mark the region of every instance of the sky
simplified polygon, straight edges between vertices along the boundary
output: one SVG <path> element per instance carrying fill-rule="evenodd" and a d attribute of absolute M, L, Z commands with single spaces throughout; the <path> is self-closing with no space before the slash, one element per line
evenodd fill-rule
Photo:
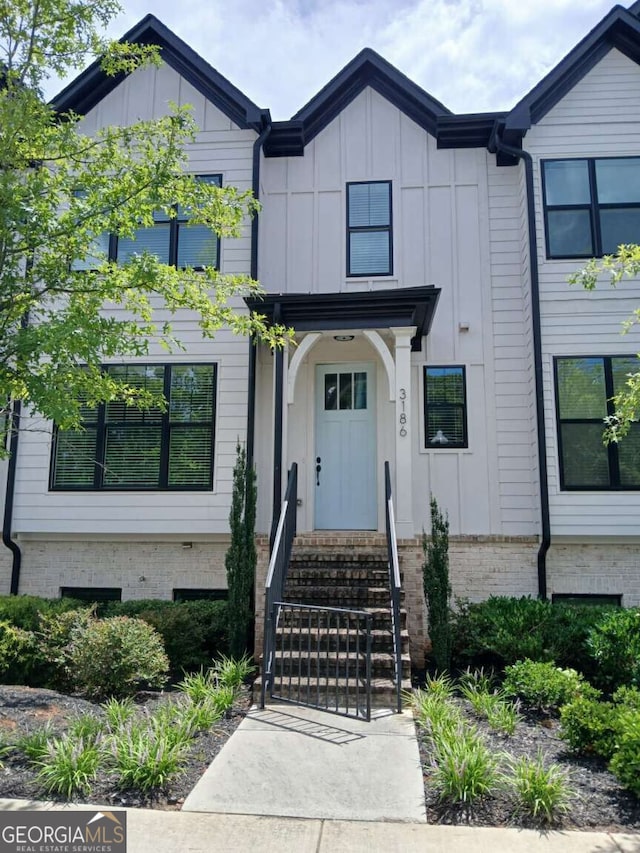
<path fill-rule="evenodd" d="M 371 47 L 455 113 L 508 110 L 542 78 L 613 6 L 612 0 L 408 0 L 206 0 L 121 0 L 123 11 L 112 23 L 108 35 L 118 38 L 150 11 L 262 108 L 269 108 L 275 121 L 290 118 L 365 46 Z M 61 87 L 56 86 L 47 94 L 52 95 Z"/>

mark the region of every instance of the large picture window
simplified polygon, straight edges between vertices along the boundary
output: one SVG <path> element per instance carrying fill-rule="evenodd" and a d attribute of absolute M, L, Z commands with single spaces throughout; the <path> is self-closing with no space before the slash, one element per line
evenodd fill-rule
<path fill-rule="evenodd" d="M 391 182 L 387 181 L 347 184 L 347 276 L 375 276 L 392 274 L 391 210 Z"/>
<path fill-rule="evenodd" d="M 220 256 L 220 241 L 217 235 L 204 225 L 190 225 L 187 212 L 178 205 L 175 210 L 177 216 L 171 217 L 162 212 L 154 213 L 154 225 L 147 227 L 139 228 L 131 238 L 116 238 L 106 234 L 99 234 L 94 241 L 94 251 L 110 260 L 124 263 L 135 253 L 147 252 L 154 255 L 163 263 L 183 268 L 201 269 L 205 267 L 213 267 L 219 270 Z M 76 270 L 92 270 L 99 264 L 94 254 L 83 259 L 74 261 L 71 267 Z M 198 175 L 196 180 L 221 186 L 221 175 Z"/>
<path fill-rule="evenodd" d="M 551 258 L 586 258 L 615 253 L 619 245 L 640 242 L 640 158 L 636 157 L 614 158 L 551 160 L 542 162 L 543 187 L 547 256 Z"/>
<path fill-rule="evenodd" d="M 555 372 L 561 489 L 573 490 L 640 489 L 640 423 L 632 424 L 628 435 L 618 443 L 614 442 L 607 445 L 603 443 L 604 418 L 615 414 L 612 397 L 624 388 L 628 374 L 638 372 L 639 363 L 635 356 L 600 357 L 559 357 L 555 359 Z"/>
<path fill-rule="evenodd" d="M 424 372 L 425 428 L 425 446 L 430 449 L 445 448 L 467 448 L 467 425 L 465 368 L 461 366 L 425 366 Z"/>
<path fill-rule="evenodd" d="M 138 489 L 154 490 L 165 489 L 210 489 L 212 485 L 216 370 L 214 364 L 154 365 L 108 366 L 107 371 L 128 385 L 158 395 L 164 395 L 167 403 L 165 412 L 155 407 L 143 411 L 116 400 L 85 411 L 83 430 L 56 430 L 52 454 L 51 490 Z"/>

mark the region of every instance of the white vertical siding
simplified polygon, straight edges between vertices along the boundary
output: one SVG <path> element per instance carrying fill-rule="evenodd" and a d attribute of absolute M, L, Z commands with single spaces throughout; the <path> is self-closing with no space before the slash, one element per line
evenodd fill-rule
<path fill-rule="evenodd" d="M 640 155 L 640 67 L 613 48 L 527 135 L 524 144 L 533 156 L 540 273 L 541 309 L 546 425 L 552 534 L 556 536 L 612 535 L 635 536 L 640 534 L 640 492 L 564 492 L 560 490 L 553 371 L 553 356 L 636 354 L 639 349 L 637 333 L 621 336 L 621 323 L 640 303 L 640 282 L 627 281 L 614 291 L 604 281 L 594 292 L 588 293 L 569 286 L 567 276 L 582 265 L 580 261 L 547 260 L 546 255 L 541 184 L 541 160 L 548 158 Z"/>
<path fill-rule="evenodd" d="M 186 347 L 170 356 L 154 346 L 147 361 L 172 363 L 196 361 L 214 362 L 218 365 L 215 432 L 214 487 L 210 492 L 49 492 L 48 487 L 51 435 L 51 425 L 33 421 L 21 437 L 14 515 L 14 530 L 19 533 L 110 534 L 206 534 L 227 532 L 233 467 L 237 439 L 244 440 L 246 432 L 248 342 L 222 329 L 213 341 L 202 338 L 193 314 L 184 311 L 172 319 L 176 336 Z M 82 128 L 89 135 L 110 123 L 126 124 L 167 114 L 171 100 L 181 104 L 190 103 L 200 129 L 195 140 L 188 148 L 188 168 L 196 173 L 222 173 L 224 185 L 234 185 L 242 190 L 251 189 L 253 131 L 241 130 L 167 65 L 137 71 L 128 77 L 83 119 Z M 250 226 L 247 222 L 239 239 L 222 239 L 221 250 L 221 270 L 229 274 L 248 274 L 250 269 Z M 241 300 L 236 301 L 237 310 L 246 310 Z"/>
<path fill-rule="evenodd" d="M 264 159 L 262 167 L 260 265 L 261 284 L 270 292 L 342 292 L 396 288 L 433 284 L 442 291 L 425 352 L 412 355 L 413 375 L 414 518 L 417 532 L 427 523 L 429 494 L 432 490 L 449 513 L 452 532 L 474 534 L 529 534 L 536 529 L 532 495 L 530 393 L 523 314 L 525 301 L 521 279 L 522 259 L 518 182 L 503 186 L 504 194 L 517 193 L 512 202 L 503 204 L 506 221 L 492 224 L 499 211 L 499 181 L 502 172 L 494 168 L 489 180 L 490 159 L 483 150 L 439 150 L 433 138 L 372 89 L 366 89 L 306 147 L 303 157 Z M 346 183 L 361 180 L 390 180 L 392 184 L 393 228 L 393 275 L 370 277 L 346 277 Z M 423 366 L 427 364 L 465 364 L 467 371 L 469 448 L 464 450 L 428 449 L 424 447 Z M 394 430 L 392 409 L 380 413 L 379 428 L 392 439 Z M 514 475 L 513 456 L 523 453 L 522 471 Z M 493 322 L 496 304 L 503 310 L 504 327 Z M 494 380 L 494 363 L 502 370 L 500 382 Z M 459 332 L 459 322 L 469 322 L 469 332 Z M 502 393 L 502 407 L 496 408 L 497 393 Z M 513 398 L 503 398 L 513 385 Z"/>

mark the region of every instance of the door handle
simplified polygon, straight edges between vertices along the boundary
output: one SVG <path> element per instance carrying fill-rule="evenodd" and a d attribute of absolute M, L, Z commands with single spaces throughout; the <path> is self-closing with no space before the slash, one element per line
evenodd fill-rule
<path fill-rule="evenodd" d="M 316 459 L 316 485 L 319 486 L 320 484 L 320 476 L 319 476 L 322 468 L 321 463 L 321 457 L 318 456 Z"/>

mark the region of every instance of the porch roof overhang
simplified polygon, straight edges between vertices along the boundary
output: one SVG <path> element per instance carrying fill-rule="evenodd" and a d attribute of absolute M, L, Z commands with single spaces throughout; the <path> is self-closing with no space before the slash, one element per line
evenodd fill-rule
<path fill-rule="evenodd" d="M 429 333 L 441 289 L 431 285 L 420 287 L 341 293 L 308 294 L 298 293 L 275 294 L 270 293 L 260 297 L 245 298 L 245 302 L 251 311 L 265 316 L 272 323 L 280 323 L 301 332 L 308 331 L 319 331 L 373 329 L 416 326 L 416 333 L 412 340 L 412 351 L 421 351 L 422 338 Z"/>

